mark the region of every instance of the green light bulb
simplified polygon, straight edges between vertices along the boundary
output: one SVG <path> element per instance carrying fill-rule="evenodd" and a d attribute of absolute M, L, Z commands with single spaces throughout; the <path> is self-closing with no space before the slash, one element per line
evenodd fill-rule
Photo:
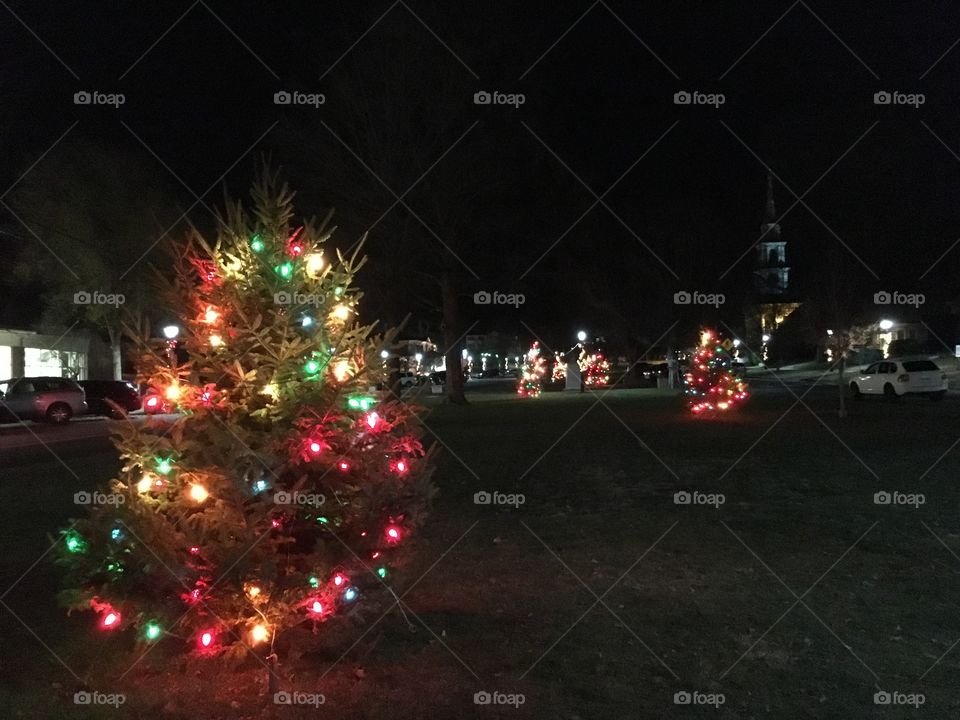
<path fill-rule="evenodd" d="M 319 581 L 317 577 L 312 575 L 309 579 L 309 583 L 312 588 L 318 588 L 319 586 Z"/>
<path fill-rule="evenodd" d="M 279 276 L 285 279 L 289 278 L 292 274 L 293 270 L 293 266 L 290 262 L 286 262 L 276 267 L 275 270 Z"/>
<path fill-rule="evenodd" d="M 387 575 L 387 571 L 385 567 L 381 567 L 376 570 L 377 574 L 381 579 L 386 577 Z"/>
<path fill-rule="evenodd" d="M 64 537 L 65 545 L 69 553 L 81 553 L 85 551 L 86 547 L 86 543 L 78 533 L 72 531 L 67 533 Z"/>
<path fill-rule="evenodd" d="M 258 233 L 251 238 L 250 247 L 253 252 L 258 253 L 262 252 L 265 246 Z"/>
<path fill-rule="evenodd" d="M 316 375 L 319 371 L 320 367 L 318 362 L 314 360 L 309 360 L 304 366 L 304 370 L 306 374 L 311 375 Z"/>
<path fill-rule="evenodd" d="M 157 467 L 157 471 L 162 474 L 165 475 L 169 474 L 173 468 L 173 464 L 171 458 L 156 458 Z"/>
<path fill-rule="evenodd" d="M 146 625 L 144 633 L 147 640 L 155 640 L 160 636 L 162 631 L 160 626 L 155 622 L 150 622 Z"/>

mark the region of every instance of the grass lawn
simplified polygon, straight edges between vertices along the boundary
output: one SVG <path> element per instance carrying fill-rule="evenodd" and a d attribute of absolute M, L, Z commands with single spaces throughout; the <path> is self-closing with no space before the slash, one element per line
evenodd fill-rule
<path fill-rule="evenodd" d="M 760 391 L 739 413 L 719 419 L 691 418 L 681 411 L 675 398 L 653 390 L 615 390 L 606 395 L 550 393 L 531 401 L 492 391 L 460 409 L 428 399 L 423 422 L 443 446 L 436 479 L 441 490 L 432 521 L 423 533 L 412 578 L 426 573 L 405 599 L 415 616 L 388 615 L 350 654 L 280 665 L 287 688 L 326 695 L 320 710 L 272 705 L 260 666 L 234 671 L 190 660 L 161 645 L 139 663 L 126 638 L 96 637 L 88 617 L 65 617 L 53 601 L 58 572 L 44 561 L 33 567 L 2 600 L 28 627 L 0 605 L 0 703 L 6 717 L 326 718 L 537 718 L 784 717 L 837 718 L 913 716 L 913 708 L 873 705 L 876 691 L 922 693 L 932 717 L 956 716 L 960 702 L 954 675 L 960 663 L 960 520 L 960 450 L 950 451 L 960 435 L 960 399 L 858 402 L 844 422 L 835 417 L 835 391 L 814 389 L 796 406 L 792 394 Z M 3 529 L 2 590 L 14 583 L 46 549 L 46 538 L 73 510 L 72 493 L 110 476 L 115 461 L 107 454 L 68 460 L 79 481 L 56 462 L 0 470 L 0 525 Z M 75 707 L 72 694 L 86 685 L 103 692 L 124 692 L 128 702 L 120 709 Z M 918 508 L 874 504 L 874 492 L 923 493 L 926 503 Z M 679 690 L 724 695 L 719 708 L 674 705 Z M 523 693 L 523 706 L 476 706 L 474 692 Z M 524 494 L 519 508 L 473 502 L 480 491 Z M 720 506 L 675 504 L 676 491 L 724 495 Z"/>

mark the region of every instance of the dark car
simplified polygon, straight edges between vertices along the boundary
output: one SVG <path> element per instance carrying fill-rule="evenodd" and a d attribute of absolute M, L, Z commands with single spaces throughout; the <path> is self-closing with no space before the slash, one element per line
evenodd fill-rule
<path fill-rule="evenodd" d="M 131 382 L 110 380 L 86 380 L 78 382 L 85 391 L 90 414 L 103 415 L 111 417 L 118 417 L 141 408 L 141 400 L 136 387 Z M 117 405 L 112 405 L 109 401 L 111 401 Z"/>

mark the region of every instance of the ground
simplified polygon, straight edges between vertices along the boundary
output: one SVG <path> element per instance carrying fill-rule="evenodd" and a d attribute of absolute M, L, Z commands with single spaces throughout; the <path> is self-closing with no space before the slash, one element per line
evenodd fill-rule
<path fill-rule="evenodd" d="M 496 382 L 472 394 L 470 407 L 453 407 L 426 396 L 428 434 L 442 444 L 437 479 L 441 492 L 409 577 L 421 578 L 406 597 L 409 624 L 391 613 L 345 657 L 306 658 L 280 665 L 281 688 L 326 696 L 320 710 L 273 705 L 260 665 L 227 672 L 214 663 L 186 661 L 171 647 L 160 646 L 140 662 L 123 637 L 104 639 L 84 616 L 66 617 L 54 602 L 58 571 L 42 558 L 50 535 L 73 512 L 72 493 L 108 478 L 116 460 L 96 442 L 51 447 L 61 459 L 21 460 L 1 473 L 0 522 L 8 551 L 0 560 L 6 593 L 0 608 L 2 705 L 5 717 L 326 718 L 591 718 L 908 717 L 913 708 L 874 705 L 877 691 L 922 694 L 928 714 L 953 717 L 960 708 L 953 676 L 960 665 L 960 523 L 958 515 L 960 396 L 936 403 L 920 398 L 856 402 L 846 420 L 836 418 L 836 389 L 755 381 L 753 398 L 739 413 L 718 419 L 690 418 L 666 390 L 615 390 L 608 393 L 546 393 L 538 399 L 520 399 Z M 72 694 L 82 688 L 126 694 L 122 709 L 76 707 Z M 882 491 L 924 495 L 920 507 L 875 503 L 874 494 Z M 475 692 L 523 694 L 522 706 L 474 704 Z M 519 507 L 475 503 L 476 492 L 523 494 Z M 722 696 L 720 707 L 675 705 L 676 692 Z M 675 503 L 682 490 L 720 505 Z"/>

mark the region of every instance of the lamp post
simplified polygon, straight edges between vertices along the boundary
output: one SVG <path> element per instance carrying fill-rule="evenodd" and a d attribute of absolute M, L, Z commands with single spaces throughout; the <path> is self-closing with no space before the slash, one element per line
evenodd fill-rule
<path fill-rule="evenodd" d="M 166 344 L 168 360 L 171 367 L 175 368 L 177 365 L 176 350 L 177 340 L 180 330 L 179 326 L 173 324 L 169 324 L 162 327 L 162 332 L 167 341 Z"/>

